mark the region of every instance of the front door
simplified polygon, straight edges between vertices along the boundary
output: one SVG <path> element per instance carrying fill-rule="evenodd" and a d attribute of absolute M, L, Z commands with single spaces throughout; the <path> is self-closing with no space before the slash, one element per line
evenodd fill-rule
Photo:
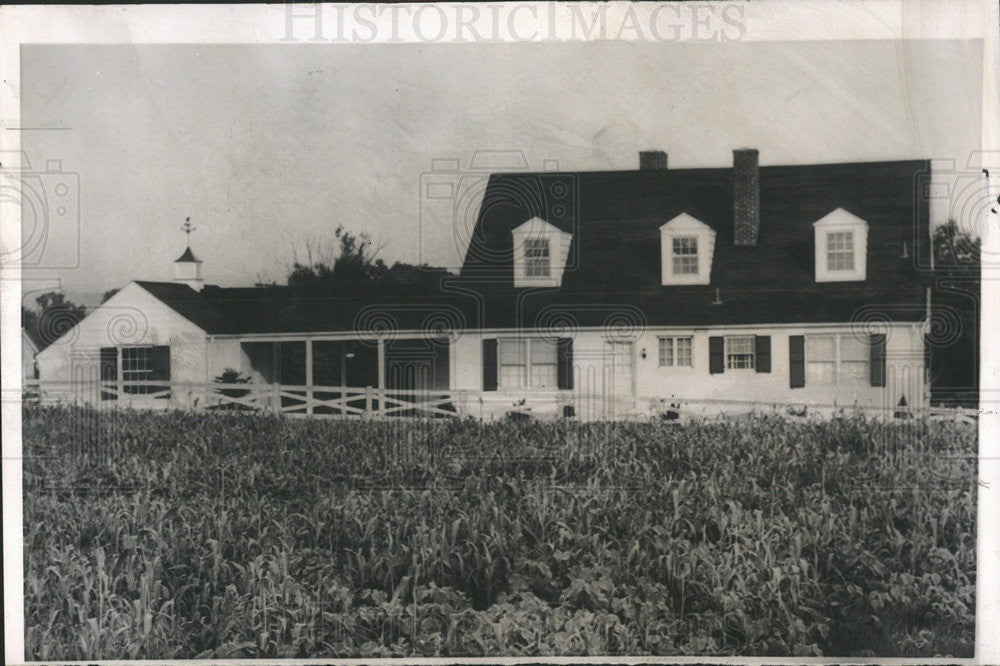
<path fill-rule="evenodd" d="M 629 411 L 632 407 L 632 398 L 634 394 L 633 373 L 633 342 L 606 341 L 606 363 L 608 383 L 607 392 L 609 399 L 609 405 L 615 415 Z"/>

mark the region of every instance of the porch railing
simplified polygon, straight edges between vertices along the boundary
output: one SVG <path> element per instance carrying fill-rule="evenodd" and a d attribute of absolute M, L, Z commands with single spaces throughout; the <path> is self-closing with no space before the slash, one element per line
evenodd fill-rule
<path fill-rule="evenodd" d="M 47 403 L 66 402 L 110 408 L 122 406 L 144 409 L 183 409 L 224 412 L 257 411 L 288 415 L 330 418 L 373 418 L 406 416 L 439 417 L 468 415 L 480 417 L 519 413 L 528 416 L 547 414 L 589 420 L 644 418 L 661 418 L 680 421 L 722 414 L 738 417 L 757 412 L 781 413 L 791 419 L 842 413 L 865 413 L 873 416 L 945 418 L 973 422 L 978 418 L 978 410 L 966 408 L 915 406 L 878 406 L 837 403 L 799 402 L 702 398 L 658 398 L 585 393 L 576 391 L 527 391 L 517 393 L 525 399 L 512 402 L 507 394 L 464 389 L 394 389 L 390 388 L 239 383 L 188 383 L 161 381 L 43 382 L 38 380 L 27 380 L 17 400 Z"/>
<path fill-rule="evenodd" d="M 161 381 L 44 382 L 37 380 L 24 381 L 21 396 L 24 401 L 49 403 L 58 402 L 88 403 L 97 407 L 129 406 L 150 409 L 186 408 L 209 411 L 262 411 L 295 415 L 366 417 L 401 415 L 456 416 L 452 400 L 453 391 L 375 388 L 370 386 L 361 387 L 239 383 L 188 383 Z"/>

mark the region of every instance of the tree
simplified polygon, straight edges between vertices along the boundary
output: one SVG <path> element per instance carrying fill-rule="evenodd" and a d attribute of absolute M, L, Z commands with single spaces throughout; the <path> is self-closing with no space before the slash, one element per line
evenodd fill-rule
<path fill-rule="evenodd" d="M 22 324 L 31 336 L 38 342 L 40 350 L 48 346 L 82 320 L 86 314 L 86 308 L 81 305 L 77 305 L 66 299 L 63 293 L 53 291 L 42 294 L 35 299 L 37 310 L 28 308 L 22 306 Z"/>
<path fill-rule="evenodd" d="M 114 288 L 108 290 L 103 293 L 101 302 L 102 304 L 109 300 L 113 296 L 120 290 L 118 288 Z"/>
<path fill-rule="evenodd" d="M 981 239 L 973 236 L 959 228 L 954 219 L 950 219 L 947 223 L 939 226 L 933 232 L 933 248 L 935 269 L 939 271 L 946 271 L 961 267 L 978 269 L 980 263 Z"/>
<path fill-rule="evenodd" d="M 934 229 L 932 246 L 934 257 L 934 266 L 931 296 L 931 320 L 927 334 L 932 401 L 938 404 L 978 406 L 978 381 L 980 302 L 980 269 L 981 240 L 958 227 L 954 219 Z"/>
<path fill-rule="evenodd" d="M 340 227 L 335 230 L 333 246 L 314 241 L 307 242 L 305 248 L 305 262 L 299 262 L 297 256 L 289 271 L 287 285 L 301 295 L 313 297 L 350 295 L 359 299 L 421 295 L 432 295 L 438 293 L 442 277 L 449 275 L 448 270 L 398 262 L 389 267 L 377 256 L 380 248 L 374 248 L 369 236 L 365 234 L 356 235 Z"/>

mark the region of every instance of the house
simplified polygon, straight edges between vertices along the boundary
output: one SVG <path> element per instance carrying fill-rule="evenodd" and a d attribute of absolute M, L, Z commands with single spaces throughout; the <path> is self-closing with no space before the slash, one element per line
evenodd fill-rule
<path fill-rule="evenodd" d="M 473 228 L 455 230 L 470 238 L 461 273 L 443 282 L 440 294 L 396 301 L 345 298 L 310 300 L 285 287 L 224 288 L 203 284 L 200 263 L 189 248 L 177 261 L 174 283 L 133 281 L 38 356 L 42 381 L 92 387 L 77 401 L 180 404 L 196 400 L 176 387 L 97 393 L 92 380 L 204 385 L 229 367 L 252 379 L 252 386 L 290 386 L 279 397 L 282 404 L 299 396 L 334 395 L 330 387 L 371 387 L 378 393 L 421 390 L 445 397 L 457 412 L 491 417 L 515 409 L 588 418 L 612 418 L 682 405 L 685 409 L 715 411 L 785 403 L 876 408 L 926 404 L 924 323 L 930 302 L 924 272 L 929 250 L 928 160 L 761 167 L 756 149 L 739 149 L 727 168 L 670 169 L 665 152 L 644 151 L 637 171 L 502 173 L 490 175 Z"/>
<path fill-rule="evenodd" d="M 35 341 L 32 335 L 22 326 L 22 338 L 21 342 L 22 358 L 22 379 L 29 380 L 37 379 L 38 375 L 35 358 L 39 350 L 39 346 Z"/>

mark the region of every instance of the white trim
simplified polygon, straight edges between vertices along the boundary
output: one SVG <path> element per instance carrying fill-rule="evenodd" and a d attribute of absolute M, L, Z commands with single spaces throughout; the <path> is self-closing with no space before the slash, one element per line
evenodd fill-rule
<path fill-rule="evenodd" d="M 733 371 L 737 372 L 742 371 L 757 372 L 756 335 L 742 333 L 740 334 L 732 334 L 723 336 L 724 341 L 723 352 L 724 371 L 729 372 Z M 747 367 L 729 367 L 729 361 L 730 351 L 729 346 L 731 341 L 737 339 L 750 339 L 750 349 L 749 353 L 751 366 Z M 746 352 L 734 353 L 732 354 L 746 356 Z"/>
<path fill-rule="evenodd" d="M 497 338 L 497 391 L 515 391 L 530 390 L 543 391 L 568 390 L 559 388 L 559 350 L 558 343 L 553 343 L 550 337 L 542 335 L 529 336 L 502 336 Z M 555 347 L 556 359 L 555 365 L 556 373 L 554 386 L 546 387 L 536 387 L 532 385 L 532 342 L 544 341 L 551 344 Z M 524 343 L 524 355 L 523 363 L 513 364 L 503 364 L 501 345 L 506 342 Z M 523 367 L 525 372 L 525 384 L 520 386 L 504 386 L 502 382 L 502 369 L 504 365 L 517 365 Z M 553 365 L 553 364 L 541 364 L 537 365 Z"/>
<path fill-rule="evenodd" d="M 662 286 L 700 284 L 709 284 L 713 257 L 716 232 L 710 226 L 686 213 L 682 213 L 660 226 L 661 258 L 661 282 Z M 697 272 L 678 274 L 673 273 L 673 240 L 688 237 L 694 238 L 697 243 Z"/>
<path fill-rule="evenodd" d="M 838 208 L 814 223 L 814 248 L 815 282 L 841 282 L 866 280 L 866 270 L 868 225 L 866 221 L 841 208 Z M 854 268 L 850 270 L 829 270 L 827 263 L 827 240 L 830 233 L 852 233 Z"/>
<path fill-rule="evenodd" d="M 243 334 L 216 334 L 211 337 L 215 340 L 237 340 L 246 342 L 281 341 L 328 340 L 376 340 L 382 337 L 397 339 L 404 338 L 429 338 L 428 332 L 417 329 L 396 330 L 390 334 L 382 336 L 372 333 L 363 333 L 355 331 L 310 333 L 306 332 Z M 692 335 L 702 331 L 733 331 L 771 329 L 793 330 L 798 329 L 839 330 L 845 327 L 852 327 L 863 325 L 858 322 L 845 321 L 828 323 L 773 323 L 669 326 L 648 326 L 645 332 L 666 335 L 675 331 Z M 547 336 L 546 328 L 500 328 L 466 329 L 455 332 L 460 336 L 475 336 L 490 337 L 513 334 Z M 885 324 L 889 327 L 905 326 L 920 328 L 921 321 L 897 321 Z M 574 329 L 578 332 L 606 331 L 604 326 L 581 326 Z"/>
<path fill-rule="evenodd" d="M 827 360 L 811 360 L 809 356 L 809 338 L 833 336 L 834 355 L 832 362 L 834 364 L 832 381 L 828 383 L 812 383 L 811 386 L 845 386 L 856 383 L 866 386 L 870 386 L 871 378 L 871 359 L 870 340 L 868 353 L 863 362 L 866 364 L 866 377 L 859 379 L 852 379 L 848 377 L 842 377 L 842 358 L 841 341 L 846 337 L 855 335 L 850 331 L 832 331 L 811 333 L 804 336 L 803 355 L 805 385 L 810 386 L 808 379 L 808 367 L 810 362 L 831 362 Z M 858 361 L 846 361 L 850 362 L 860 362 Z"/>
<path fill-rule="evenodd" d="M 656 333 L 656 350 L 657 358 L 654 366 L 659 370 L 664 370 L 672 373 L 693 371 L 695 367 L 695 363 L 694 344 L 695 333 Z M 684 338 L 690 342 L 690 363 L 686 365 L 679 365 L 677 362 L 677 341 Z M 671 346 L 672 348 L 671 365 L 666 365 L 662 363 L 661 349 L 660 349 L 662 342 L 667 339 L 672 340 Z"/>
<path fill-rule="evenodd" d="M 512 230 L 513 266 L 514 288 L 535 287 L 560 287 L 573 235 L 563 231 L 539 217 L 533 217 Z M 528 240 L 546 240 L 548 244 L 549 266 L 549 276 L 527 276 L 527 260 L 525 254 L 525 247 Z"/>

